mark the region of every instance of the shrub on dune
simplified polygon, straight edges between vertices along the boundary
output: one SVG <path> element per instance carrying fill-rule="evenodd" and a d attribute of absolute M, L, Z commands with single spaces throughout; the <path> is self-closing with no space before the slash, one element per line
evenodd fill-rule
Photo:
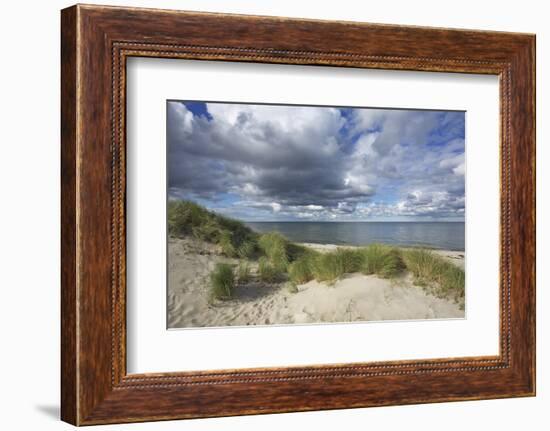
<path fill-rule="evenodd" d="M 218 263 L 213 271 L 210 275 L 210 294 L 211 298 L 224 300 L 225 299 L 230 299 L 232 295 L 235 283 L 233 269 L 230 264 Z"/>

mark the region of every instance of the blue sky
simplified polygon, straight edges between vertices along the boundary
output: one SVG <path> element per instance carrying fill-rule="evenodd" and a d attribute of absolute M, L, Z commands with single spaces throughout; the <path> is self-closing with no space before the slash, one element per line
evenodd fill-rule
<path fill-rule="evenodd" d="M 249 221 L 464 221 L 465 112 L 356 108 L 345 108 L 168 101 L 167 106 L 168 167 L 168 191 L 170 199 L 190 199 L 222 214 Z"/>

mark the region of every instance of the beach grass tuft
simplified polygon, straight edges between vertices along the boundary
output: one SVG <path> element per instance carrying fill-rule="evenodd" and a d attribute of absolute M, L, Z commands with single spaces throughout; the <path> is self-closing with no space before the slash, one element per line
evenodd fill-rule
<path fill-rule="evenodd" d="M 262 256 L 258 262 L 258 275 L 260 280 L 267 283 L 272 283 L 276 282 L 280 278 L 281 274 L 276 268 L 266 257 Z"/>
<path fill-rule="evenodd" d="M 249 262 L 245 260 L 241 260 L 237 268 L 237 276 L 238 282 L 244 284 L 250 281 L 251 279 L 251 270 Z"/>
<path fill-rule="evenodd" d="M 272 232 L 261 235 L 258 241 L 259 246 L 269 261 L 269 262 L 277 272 L 286 272 L 289 264 L 289 258 L 287 252 L 287 248 L 288 240 L 280 234 L 276 232 Z"/>
<path fill-rule="evenodd" d="M 376 245 L 363 248 L 340 248 L 326 253 L 312 252 L 305 253 L 289 265 L 289 276 L 291 280 L 299 284 L 315 279 L 320 282 L 327 282 L 332 283 L 346 274 L 360 272 L 367 274 L 376 274 L 385 278 L 392 278 L 403 271 L 405 267 L 398 250 L 390 247 Z"/>
<path fill-rule="evenodd" d="M 356 249 L 339 248 L 334 251 L 326 253 L 318 253 L 310 258 L 312 271 L 314 278 L 318 281 L 326 281 L 330 283 L 334 282 L 345 274 L 359 271 L 363 259 L 360 250 Z"/>
<path fill-rule="evenodd" d="M 334 252 L 335 258 L 340 264 L 344 273 L 350 273 L 359 272 L 363 264 L 364 260 L 363 254 L 360 249 L 340 248 L 336 248 L 338 249 Z"/>
<path fill-rule="evenodd" d="M 243 241 L 237 249 L 237 254 L 240 258 L 247 259 L 251 259 L 255 256 L 256 252 L 257 245 L 256 241 L 248 239 L 248 240 Z"/>
<path fill-rule="evenodd" d="M 333 252 L 322 254 L 320 254 L 312 259 L 312 271 L 315 279 L 320 282 L 327 282 L 331 284 L 344 274 L 343 267 L 340 261 L 336 258 L 336 254 Z"/>
<path fill-rule="evenodd" d="M 233 234 L 227 230 L 223 230 L 222 232 L 221 230 L 221 236 L 218 242 L 221 248 L 223 254 L 229 257 L 235 257 L 237 253 L 236 252 L 235 248 L 232 242 L 232 238 Z"/>
<path fill-rule="evenodd" d="M 235 284 L 235 279 L 232 266 L 225 263 L 217 263 L 215 268 L 210 275 L 210 295 L 212 299 L 224 300 L 232 298 L 233 291 Z"/>
<path fill-rule="evenodd" d="M 289 265 L 288 271 L 291 282 L 298 284 L 303 284 L 308 282 L 314 278 L 314 275 L 312 271 L 312 259 L 311 254 L 304 254 L 297 259 Z"/>
<path fill-rule="evenodd" d="M 363 262 L 361 270 L 365 275 L 375 274 L 383 278 L 393 278 L 397 276 L 407 268 L 402 258 L 400 250 L 396 248 L 380 244 L 372 244 L 361 249 L 363 256 Z"/>
<path fill-rule="evenodd" d="M 293 243 L 289 241 L 287 241 L 286 246 L 287 255 L 290 262 L 293 262 L 297 260 L 301 257 L 310 253 L 312 250 L 309 248 L 300 244 Z"/>
<path fill-rule="evenodd" d="M 440 297 L 454 297 L 455 301 L 463 306 L 465 294 L 465 272 L 461 269 L 431 251 L 423 249 L 403 250 L 403 257 L 408 269 L 415 278 L 415 284 L 423 287 L 430 292 Z"/>

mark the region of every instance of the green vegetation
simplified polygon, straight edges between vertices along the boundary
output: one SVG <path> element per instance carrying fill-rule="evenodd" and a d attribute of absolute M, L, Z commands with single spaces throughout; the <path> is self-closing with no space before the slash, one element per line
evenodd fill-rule
<path fill-rule="evenodd" d="M 325 254 L 319 253 L 318 255 L 311 259 L 311 267 L 314 278 L 318 281 L 326 281 L 330 283 L 334 283 L 339 278 L 345 274 L 344 265 L 340 255 L 335 252 L 330 252 Z"/>
<path fill-rule="evenodd" d="M 310 254 L 315 252 L 309 248 L 299 244 L 297 244 L 287 241 L 286 246 L 286 250 L 289 261 L 293 262 L 297 260 L 304 255 Z"/>
<path fill-rule="evenodd" d="M 240 246 L 238 247 L 237 252 L 237 253 L 240 258 L 247 259 L 252 259 L 254 256 L 256 252 L 257 245 L 255 241 L 250 239 L 242 242 Z"/>
<path fill-rule="evenodd" d="M 287 251 L 288 240 L 280 234 L 276 232 L 270 232 L 260 236 L 258 243 L 259 247 L 268 259 L 270 264 L 271 264 L 276 272 L 286 272 L 289 262 L 289 257 Z"/>
<path fill-rule="evenodd" d="M 314 278 L 312 267 L 312 255 L 305 254 L 300 257 L 292 263 L 290 265 L 288 269 L 289 277 L 291 281 L 296 284 L 302 284 L 306 283 Z"/>
<path fill-rule="evenodd" d="M 232 239 L 233 235 L 232 232 L 227 231 L 223 230 L 221 233 L 220 237 L 219 242 L 218 242 L 221 248 L 223 254 L 224 254 L 229 257 L 234 257 L 236 254 L 235 246 L 233 244 Z"/>
<path fill-rule="evenodd" d="M 235 283 L 233 269 L 231 265 L 223 263 L 218 263 L 213 271 L 210 275 L 210 292 L 211 298 L 224 300 L 225 299 L 230 299 L 232 295 Z"/>
<path fill-rule="evenodd" d="M 344 273 L 351 273 L 360 271 L 363 264 L 364 258 L 363 254 L 362 249 L 338 248 L 334 253 L 335 257 Z"/>
<path fill-rule="evenodd" d="M 401 256 L 401 252 L 396 248 L 387 246 L 380 244 L 372 244 L 362 249 L 364 259 L 361 271 L 365 274 L 375 274 L 384 278 L 391 278 L 395 277 L 404 271 L 406 268 L 405 264 Z"/>
<path fill-rule="evenodd" d="M 346 274 L 360 272 L 367 275 L 374 274 L 383 278 L 393 278 L 409 270 L 414 276 L 414 282 L 439 297 L 453 297 L 462 307 L 464 303 L 465 277 L 464 271 L 431 251 L 417 248 L 402 249 L 380 244 L 372 244 L 366 247 L 356 248 L 341 248 L 325 253 L 321 253 L 291 242 L 279 233 L 273 232 L 262 234 L 256 233 L 241 222 L 211 212 L 199 205 L 188 201 L 170 201 L 168 205 L 168 226 L 169 234 L 176 237 L 191 236 L 218 245 L 222 254 L 229 257 L 241 259 L 236 270 L 236 277 L 230 264 L 217 264 L 211 275 L 211 297 L 218 299 L 226 299 L 231 297 L 237 279 L 239 283 L 248 283 L 252 278 L 250 261 L 258 259 L 257 277 L 262 281 L 269 283 L 279 282 L 289 278 L 288 291 L 297 292 L 296 285 L 306 283 L 314 279 L 320 282 L 333 283 Z"/>
<path fill-rule="evenodd" d="M 397 276 L 405 270 L 405 266 L 398 249 L 376 244 L 361 248 L 338 248 L 334 251 L 325 253 L 311 252 L 305 253 L 289 266 L 289 278 L 298 285 L 314 279 L 331 283 L 348 273 L 361 272 L 365 274 L 375 274 L 384 278 L 392 278 Z"/>
<path fill-rule="evenodd" d="M 454 297 L 455 301 L 463 305 L 465 293 L 465 275 L 464 271 L 431 251 L 420 249 L 412 249 L 402 251 L 404 261 L 408 270 L 412 273 L 415 278 L 415 284 L 419 285 L 427 289 L 432 293 L 440 297 Z"/>
<path fill-rule="evenodd" d="M 282 274 L 274 267 L 266 257 L 262 256 L 258 262 L 258 275 L 260 280 L 267 283 L 273 283 L 279 280 Z"/>
<path fill-rule="evenodd" d="M 248 261 L 240 261 L 238 266 L 237 269 L 237 274 L 238 282 L 243 284 L 249 282 L 251 278 L 251 276 L 250 265 Z"/>
<path fill-rule="evenodd" d="M 168 230 L 169 234 L 176 237 L 182 237 L 187 235 L 191 235 L 206 242 L 217 244 L 221 247 L 222 253 L 229 257 L 251 257 L 255 251 L 258 234 L 239 221 L 231 219 L 209 211 L 199 205 L 189 201 L 169 201 L 167 210 Z"/>

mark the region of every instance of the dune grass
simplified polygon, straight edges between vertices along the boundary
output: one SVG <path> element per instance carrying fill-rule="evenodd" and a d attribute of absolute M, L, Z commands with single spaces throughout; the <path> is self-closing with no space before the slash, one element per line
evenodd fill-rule
<path fill-rule="evenodd" d="M 249 240 L 244 240 L 237 249 L 236 251 L 238 256 L 243 259 L 251 259 L 255 256 L 257 249 L 257 244 L 255 240 L 253 240 L 247 239 Z"/>
<path fill-rule="evenodd" d="M 365 274 L 374 274 L 386 278 L 392 278 L 402 273 L 405 268 L 398 249 L 379 245 L 373 245 L 362 248 L 341 248 L 325 253 L 310 251 L 301 255 L 298 259 L 291 263 L 288 270 L 290 279 L 294 282 L 300 284 L 313 280 L 332 283 L 346 274 L 350 273 L 361 272 Z"/>
<path fill-rule="evenodd" d="M 258 260 L 258 279 L 268 283 L 274 283 L 288 279 L 291 285 L 303 284 L 315 279 L 320 282 L 333 283 L 346 274 L 359 272 L 384 278 L 394 278 L 407 271 L 413 274 L 415 283 L 436 296 L 454 298 L 462 307 L 464 303 L 465 277 L 464 271 L 431 251 L 425 249 L 409 248 L 399 248 L 378 244 L 355 248 L 341 248 L 325 253 L 321 253 L 291 242 L 278 232 L 259 234 L 253 231 L 243 223 L 209 211 L 203 207 L 190 201 L 169 201 L 167 217 L 169 234 L 178 237 L 191 235 L 198 239 L 218 245 L 222 254 L 229 257 L 241 259 L 235 274 L 230 264 L 217 264 L 211 275 L 211 294 L 213 298 L 222 299 L 230 298 L 236 282 L 245 283 L 251 280 L 250 260 Z"/>
<path fill-rule="evenodd" d="M 232 296 L 235 285 L 235 278 L 232 266 L 225 263 L 217 263 L 215 268 L 210 275 L 210 295 L 211 299 L 223 300 L 230 299 Z"/>
<path fill-rule="evenodd" d="M 461 269 L 431 251 L 422 249 L 402 250 L 403 257 L 408 270 L 412 273 L 415 278 L 415 284 L 422 286 L 432 293 L 439 297 L 453 297 L 457 302 L 463 306 L 465 294 L 465 272 Z"/>
<path fill-rule="evenodd" d="M 361 249 L 339 248 L 334 252 L 335 257 L 344 273 L 352 273 L 360 271 L 361 268 L 364 262 L 364 256 Z"/>
<path fill-rule="evenodd" d="M 340 261 L 334 252 L 329 252 L 331 253 L 320 254 L 311 259 L 311 267 L 313 276 L 316 281 L 323 282 L 327 282 L 330 284 L 334 284 L 334 282 L 344 274 L 343 268 Z"/>
<path fill-rule="evenodd" d="M 258 276 L 261 281 L 268 283 L 274 283 L 278 281 L 281 277 L 281 272 L 277 270 L 277 269 L 265 256 L 261 256 L 258 262 Z"/>
<path fill-rule="evenodd" d="M 400 250 L 396 248 L 380 244 L 373 244 L 361 249 L 363 256 L 363 264 L 360 271 L 367 275 L 375 274 L 383 278 L 394 278 L 405 270 L 406 266 L 401 256 Z"/>
<path fill-rule="evenodd" d="M 289 279 L 296 284 L 303 284 L 315 278 L 314 277 L 311 264 L 311 258 L 309 254 L 304 254 L 289 265 L 288 271 L 289 275 Z"/>
<path fill-rule="evenodd" d="M 360 272 L 366 275 L 375 275 L 382 278 L 394 278 L 408 271 L 414 275 L 414 283 L 425 288 L 428 292 L 442 298 L 454 299 L 460 306 L 464 308 L 465 284 L 465 274 L 463 270 L 429 250 L 423 249 L 402 249 L 380 244 L 372 244 L 366 247 L 354 248 L 339 248 L 334 251 L 323 253 L 311 251 L 305 253 L 289 265 L 288 272 L 290 281 L 296 284 L 303 284 L 313 280 L 332 284 L 346 274 Z"/>
<path fill-rule="evenodd" d="M 238 265 L 237 268 L 237 279 L 239 283 L 244 284 L 250 281 L 251 279 L 251 270 L 249 262 L 245 260 L 241 260 Z"/>
<path fill-rule="evenodd" d="M 182 237 L 187 235 L 191 235 L 198 239 L 219 245 L 223 254 L 229 257 L 251 257 L 254 253 L 256 249 L 256 242 L 258 238 L 258 234 L 253 231 L 241 222 L 209 211 L 203 207 L 193 202 L 181 200 L 172 200 L 168 202 L 167 214 L 168 228 L 169 234 L 176 237 Z"/>
<path fill-rule="evenodd" d="M 374 244 L 367 247 L 357 248 L 338 248 L 334 251 L 326 253 L 318 253 L 309 255 L 292 269 L 295 274 L 294 279 L 315 279 L 320 282 L 324 281 L 333 283 L 344 275 L 350 273 L 361 272 L 368 275 L 375 274 L 384 278 L 391 278 L 395 277 L 404 271 L 405 265 L 401 257 L 398 249 L 391 247 Z M 293 279 L 292 273 L 290 278 Z"/>
<path fill-rule="evenodd" d="M 276 232 L 270 232 L 260 236 L 258 243 L 259 247 L 265 255 L 269 261 L 269 262 L 277 272 L 286 272 L 289 264 L 289 257 L 287 251 L 288 240 L 280 234 Z"/>
<path fill-rule="evenodd" d="M 307 247 L 299 244 L 293 243 L 287 240 L 286 246 L 286 250 L 289 261 L 293 262 L 297 260 L 301 257 L 307 254 L 314 252 L 314 251 Z"/>
<path fill-rule="evenodd" d="M 219 239 L 218 243 L 220 246 L 223 254 L 229 257 L 235 257 L 237 253 L 232 241 L 233 234 L 231 232 L 223 230 L 221 233 L 220 239 Z"/>

